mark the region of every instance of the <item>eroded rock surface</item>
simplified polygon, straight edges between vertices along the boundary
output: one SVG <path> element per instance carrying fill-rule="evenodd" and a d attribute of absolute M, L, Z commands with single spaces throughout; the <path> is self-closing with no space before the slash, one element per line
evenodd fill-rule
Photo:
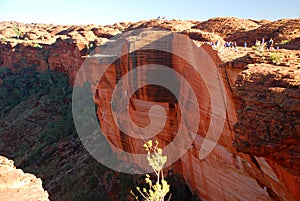
<path fill-rule="evenodd" d="M 240 46 L 246 41 L 250 47 L 256 39 L 272 37 L 278 46 L 294 50 L 279 50 L 275 52 L 285 56 L 274 63 L 270 58 L 274 52 L 270 51 L 260 53 L 250 49 L 235 51 L 220 48 L 218 52 L 208 45 L 201 46 L 201 51 L 206 50 L 216 65 L 210 70 L 220 73 L 220 79 L 210 81 L 214 84 L 222 83 L 225 88 L 227 107 L 224 127 L 220 139 L 210 155 L 203 160 L 199 160 L 199 152 L 209 126 L 211 107 L 208 90 L 202 78 L 196 74 L 188 64 L 179 58 L 164 52 L 150 51 L 140 51 L 123 58 L 126 62 L 114 63 L 106 73 L 106 78 L 98 88 L 95 100 L 98 105 L 98 116 L 109 140 L 123 150 L 135 153 L 143 152 L 143 141 L 128 137 L 117 128 L 110 113 L 110 103 L 111 91 L 104 87 L 114 87 L 121 76 L 134 68 L 133 63 L 140 65 L 148 64 L 144 58 L 151 58 L 152 62 L 168 66 L 177 70 L 190 80 L 200 101 L 201 126 L 193 145 L 181 159 L 169 168 L 183 175 L 191 189 L 204 200 L 278 200 L 295 201 L 300 200 L 300 176 L 299 163 L 300 159 L 299 136 L 300 131 L 299 120 L 299 51 L 294 49 L 299 49 L 299 19 L 273 21 L 259 21 L 230 18 L 217 18 L 206 21 L 156 20 L 141 21 L 134 23 L 118 23 L 106 26 L 91 25 L 81 26 L 69 26 L 34 24 L 24 24 L 13 22 L 2 22 L 0 28 L 1 39 L 0 50 L 0 66 L 14 69 L 32 67 L 42 71 L 49 69 L 66 73 L 73 84 L 77 72 L 85 58 L 97 45 L 103 44 L 117 34 L 140 28 L 157 28 L 182 33 L 192 39 L 199 46 L 206 42 L 218 40 L 222 44 L 226 40 L 237 41 Z M 166 145 L 172 141 L 180 124 L 179 106 L 176 100 L 168 91 L 156 86 L 148 86 L 141 89 L 131 97 L 130 113 L 133 120 L 138 126 L 145 126 L 150 123 L 148 113 L 150 107 L 158 104 L 164 108 L 168 117 L 165 128 L 157 137 L 161 145 Z M 65 167 L 70 161 L 78 163 L 83 152 L 79 152 L 71 157 L 65 157 L 59 149 L 50 160 L 52 167 Z M 60 178 L 54 178 L 44 167 L 42 174 L 53 193 L 63 194 Z M 193 55 L 200 47 L 188 46 L 183 53 Z M 26 138 L 25 133 L 20 127 L 16 136 L 23 136 L 18 140 Z M 0 136 L 2 141 L 9 139 L 8 145 L 15 140 L 11 137 L 5 139 L 5 135 Z M 72 169 L 76 176 L 77 170 L 88 164 L 84 164 Z M 13 125 L 5 130 L 8 135 L 13 129 Z M 181 92 L 188 97 L 187 91 L 180 87 Z M 17 148 L 10 147 L 11 154 Z M 18 36 L 16 28 L 23 34 Z M 127 48 L 131 48 L 129 41 Z M 63 162 L 58 158 L 64 158 Z"/>
<path fill-rule="evenodd" d="M 173 53 L 179 51 L 182 55 L 192 55 L 198 51 L 206 51 L 213 60 L 215 65 L 208 67 L 208 63 L 202 64 L 203 71 L 209 74 L 215 71 L 219 72 L 222 77 L 211 77 L 212 88 L 217 89 L 220 82 L 225 85 L 226 113 L 222 135 L 217 145 L 204 161 L 199 159 L 199 155 L 210 124 L 212 106 L 222 110 L 222 105 L 212 104 L 207 95 L 214 92 L 207 88 L 203 79 L 191 67 L 188 63 L 173 55 L 165 52 L 140 50 L 125 56 L 113 63 L 104 75 L 98 86 L 95 100 L 98 106 L 98 116 L 100 120 L 102 129 L 109 140 L 122 149 L 132 153 L 141 153 L 143 141 L 129 136 L 120 131 L 118 127 L 114 122 L 110 107 L 110 101 L 114 87 L 120 78 L 135 67 L 153 63 L 167 66 L 177 71 L 190 81 L 191 85 L 196 92 L 199 101 L 201 121 L 196 138 L 192 146 L 180 160 L 170 168 L 182 174 L 192 189 L 204 200 L 299 200 L 299 172 L 298 168 L 299 158 L 299 124 L 298 120 L 299 113 L 298 109 L 299 101 L 298 70 L 294 65 L 293 68 L 279 67 L 269 64 L 262 64 L 255 66 L 247 67 L 247 63 L 254 63 L 251 56 L 243 58 L 236 62 L 223 65 L 217 54 L 208 44 L 198 49 L 195 45 L 182 45 L 180 50 L 172 49 Z M 164 128 L 155 138 L 162 145 L 167 145 L 174 139 L 181 123 L 180 108 L 176 99 L 172 98 L 166 99 L 168 93 L 162 88 L 155 86 L 146 86 L 141 89 L 130 98 L 130 112 L 132 120 L 140 126 L 147 126 L 149 122 L 148 111 L 150 107 L 157 104 L 163 107 L 167 113 L 168 119 Z M 144 40 L 146 47 L 157 48 L 166 42 L 161 38 L 159 45 L 156 41 L 155 32 L 149 31 L 151 36 Z M 127 40 L 125 51 L 137 48 L 143 47 L 143 40 L 137 36 L 140 41 Z M 184 97 L 189 99 L 189 90 L 179 87 L 180 92 Z M 263 93 L 265 97 L 260 99 L 261 103 L 255 98 Z M 261 78 L 256 76 L 269 77 L 260 81 Z M 194 106 L 186 104 L 186 109 Z M 142 59 L 146 57 L 151 58 L 149 61 Z M 91 63 L 97 66 L 96 60 Z M 286 91 L 291 97 L 281 91 Z M 148 35 L 147 31 L 141 35 Z M 136 80 L 143 79 L 136 76 Z M 276 104 L 277 99 L 282 102 Z M 120 115 L 121 120 L 126 117 Z M 170 47 L 177 48 L 175 44 Z M 282 127 L 281 132 L 278 126 Z M 191 109 L 189 113 L 194 113 Z M 168 41 L 172 44 L 172 40 Z"/>
<path fill-rule="evenodd" d="M 28 173 L 24 173 L 21 169 L 17 169 L 13 164 L 13 161 L 6 158 L 0 155 L 0 200 L 3 201 L 49 201 L 48 197 L 48 193 L 43 188 L 41 179 L 37 178 L 33 175 Z"/>

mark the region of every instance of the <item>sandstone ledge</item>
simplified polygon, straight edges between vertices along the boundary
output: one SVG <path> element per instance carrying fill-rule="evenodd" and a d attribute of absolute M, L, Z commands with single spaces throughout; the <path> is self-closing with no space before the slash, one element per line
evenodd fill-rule
<path fill-rule="evenodd" d="M 37 178 L 33 175 L 28 173 L 24 173 L 21 169 L 17 169 L 13 164 L 14 162 L 0 155 L 0 201 L 48 201 L 48 193 L 43 188 L 41 179 Z"/>

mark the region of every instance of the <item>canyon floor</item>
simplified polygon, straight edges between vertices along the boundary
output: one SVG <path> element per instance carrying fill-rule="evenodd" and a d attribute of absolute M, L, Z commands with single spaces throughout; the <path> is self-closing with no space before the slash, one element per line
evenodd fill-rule
<path fill-rule="evenodd" d="M 286 19 L 274 21 L 231 18 L 215 18 L 205 21 L 160 20 L 156 19 L 137 22 L 122 22 L 111 25 L 81 25 L 26 24 L 15 22 L 0 22 L 0 155 L 5 157 L 0 158 L 0 201 L 7 200 L 8 195 L 18 195 L 11 200 L 47 200 L 49 195 L 50 200 L 68 201 L 79 200 L 134 200 L 129 191 L 143 184 L 144 176 L 121 173 L 110 169 L 97 162 L 85 149 L 77 135 L 72 116 L 72 87 L 79 69 L 86 58 L 96 47 L 104 44 L 120 34 L 139 29 L 154 29 L 167 30 L 185 35 L 192 39 L 197 47 L 202 48 L 210 55 L 222 77 L 230 105 L 223 134 L 217 146 L 210 156 L 205 161 L 195 161 L 192 156 L 198 153 L 198 143 L 180 160 L 166 170 L 174 169 L 174 174 L 167 178 L 171 186 L 172 200 L 253 200 L 253 196 L 259 200 L 300 200 L 300 19 Z M 112 138 L 117 145 L 128 141 L 130 150 L 136 150 L 135 144 L 118 133 Z M 271 37 L 274 41 L 273 49 L 262 48 L 254 42 L 263 38 L 267 42 Z M 237 48 L 224 48 L 225 41 L 237 42 Z M 167 130 L 162 138 L 167 139 L 171 138 Z M 99 120 L 104 109 L 98 109 Z M 19 168 L 36 176 L 24 174 Z M 167 129 L 172 130 L 176 128 L 168 124 Z M 217 41 L 218 45 L 211 46 L 209 43 Z M 199 132 L 200 142 L 204 135 Z M 17 169 L 13 166 L 12 159 Z"/>

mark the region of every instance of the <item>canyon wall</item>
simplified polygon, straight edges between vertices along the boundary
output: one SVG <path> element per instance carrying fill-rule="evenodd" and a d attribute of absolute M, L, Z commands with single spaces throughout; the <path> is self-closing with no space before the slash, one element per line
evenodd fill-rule
<path fill-rule="evenodd" d="M 248 81 L 243 75 L 247 73 L 247 63 L 234 63 L 223 65 L 217 54 L 208 44 L 198 48 L 195 44 L 191 44 L 189 37 L 163 37 L 155 32 L 147 31 L 129 39 L 124 44 L 120 58 L 111 63 L 112 59 L 108 59 L 103 51 L 104 60 L 98 56 L 89 58 L 87 63 L 94 69 L 100 66 L 109 65 L 98 85 L 92 87 L 96 91 L 95 101 L 98 106 L 97 112 L 101 127 L 108 140 L 116 146 L 130 153 L 143 153 L 143 144 L 146 140 L 129 136 L 121 131 L 115 122 L 111 109 L 111 103 L 114 88 L 120 79 L 130 71 L 137 67 L 153 64 L 166 66 L 171 69 L 175 70 L 187 80 L 192 88 L 188 88 L 180 83 L 180 78 L 177 86 L 181 97 L 185 103 L 184 108 L 190 115 L 188 121 L 193 121 L 195 114 L 194 105 L 188 102 L 191 97 L 191 90 L 195 91 L 199 106 L 200 122 L 195 140 L 181 159 L 168 168 L 182 174 L 191 188 L 204 200 L 299 200 L 299 186 L 300 188 L 298 167 L 299 159 L 299 145 L 298 140 L 299 128 L 292 124 L 299 126 L 298 118 L 299 113 L 298 106 L 299 99 L 288 99 L 296 102 L 284 105 L 293 111 L 275 109 L 269 115 L 270 107 L 264 108 L 269 99 L 262 99 L 259 103 L 255 102 L 253 106 L 257 107 L 257 112 L 249 112 L 249 99 L 263 93 L 267 96 L 272 96 L 285 99 L 284 93 L 273 94 L 259 87 L 268 88 L 267 83 L 257 80 Z M 118 114 L 118 121 L 122 121 L 130 130 L 135 130 L 127 119 L 131 119 L 135 124 L 141 127 L 147 127 L 151 122 L 148 112 L 152 106 L 158 105 L 165 109 L 167 117 L 165 125 L 158 135 L 150 139 L 158 140 L 161 147 L 168 146 L 175 139 L 182 123 L 182 112 L 177 99 L 166 88 L 156 85 L 148 85 L 142 87 L 130 97 L 129 117 L 122 113 Z M 209 129 L 213 125 L 216 129 L 222 124 L 221 136 L 211 153 L 205 158 L 201 160 L 199 156 Z M 288 122 L 278 135 L 276 127 L 268 127 L 275 136 L 267 136 L 265 123 L 272 122 L 276 113 Z M 155 76 L 151 72 L 151 67 L 144 67 L 144 72 L 135 74 L 132 80 L 128 80 L 127 85 L 132 86 L 137 85 L 149 76 Z M 212 125 L 211 120 L 225 106 L 226 114 L 220 121 Z M 298 83 L 294 83 L 293 87 L 285 86 L 290 93 L 299 98 Z M 210 99 L 220 85 L 224 86 L 224 93 L 219 93 L 219 102 Z M 292 80 L 296 77 L 291 77 L 296 70 L 286 70 L 285 75 Z M 257 70 L 250 75 L 260 75 L 265 72 L 261 69 Z M 197 72 L 192 64 L 201 66 L 201 73 Z M 128 89 L 124 84 L 123 89 L 125 97 Z M 180 155 L 180 147 L 172 151 Z M 164 118 L 160 113 L 156 113 L 156 118 Z M 166 51 L 161 51 L 161 46 L 167 46 Z M 284 132 L 288 133 L 288 138 L 284 138 Z M 271 82 L 272 72 L 268 72 Z M 193 61 L 188 61 L 182 58 L 189 58 Z M 277 144 L 273 144 L 272 140 L 277 140 Z M 172 161 L 172 154 L 167 157 Z M 153 126 L 158 130 L 158 124 Z M 120 44 L 117 39 L 116 46 Z M 252 84 L 248 89 L 247 84 Z M 134 157 L 129 160 L 136 160 Z M 280 146 L 280 150 L 275 150 Z"/>
<path fill-rule="evenodd" d="M 98 84 L 93 86 L 96 92 L 95 101 L 98 107 L 97 113 L 101 126 L 108 140 L 118 147 L 130 153 L 144 153 L 143 146 L 144 140 L 131 137 L 122 132 L 115 123 L 111 111 L 110 101 L 114 87 L 121 77 L 138 66 L 152 64 L 163 65 L 175 70 L 188 80 L 198 99 L 200 122 L 194 142 L 180 160 L 167 168 L 183 175 L 191 189 L 195 192 L 204 200 L 300 200 L 299 139 L 300 128 L 299 117 L 299 69 L 294 69 L 267 64 L 254 64 L 257 60 L 245 60 L 241 62 L 223 63 L 215 50 L 208 46 L 197 47 L 189 42 L 188 38 L 181 38 L 189 45 L 177 49 L 177 41 L 172 38 L 158 38 L 152 34 L 145 42 L 138 37 L 132 38 L 122 47 L 124 55 L 119 59 L 111 64 Z M 29 67 L 35 67 L 40 70 L 49 69 L 67 73 L 70 78 L 70 82 L 74 83 L 76 75 L 88 52 L 86 44 L 70 39 L 58 39 L 51 45 L 44 44 L 41 48 L 23 43 L 0 42 L 0 66 L 15 69 Z M 178 100 L 172 93 L 164 88 L 156 85 L 149 85 L 141 88 L 130 97 L 129 113 L 133 122 L 140 127 L 144 127 L 150 124 L 149 111 L 152 106 L 158 105 L 165 109 L 167 119 L 164 127 L 154 139 L 158 140 L 161 146 L 167 146 L 173 141 L 181 125 L 182 115 Z M 224 107 L 224 103 L 226 107 L 220 139 L 210 154 L 204 159 L 198 158 L 210 126 L 211 118 L 218 109 Z M 209 63 L 215 65 L 209 65 L 205 63 L 199 63 L 205 75 L 215 75 L 204 79 L 202 74 L 197 73 L 192 65 L 180 56 L 196 59 L 199 52 L 210 57 Z M 178 81 L 177 87 L 185 103 L 187 113 L 194 114 L 193 105 L 189 105 L 190 91 Z M 218 88 L 221 84 L 224 88 L 224 96 L 218 102 L 212 102 L 210 95 L 212 88 Z M 133 80 L 138 81 L 152 74 L 145 69 L 145 74 L 137 74 Z M 169 44 L 168 51 L 159 51 L 161 44 Z M 190 31 L 184 34 L 197 38 L 198 34 Z M 90 61 L 97 67 L 99 63 L 91 58 Z M 135 85 L 138 83 L 129 83 Z"/>
<path fill-rule="evenodd" d="M 84 43 L 76 42 L 71 39 L 57 39 L 54 43 L 50 45 L 44 44 L 40 47 L 35 47 L 30 43 L 0 43 L 0 66 L 9 68 L 15 70 L 22 68 L 35 68 L 40 71 L 50 70 L 62 72 L 67 74 L 70 79 L 70 83 L 74 82 L 76 74 L 84 60 L 82 56 L 87 54 L 86 46 Z"/>

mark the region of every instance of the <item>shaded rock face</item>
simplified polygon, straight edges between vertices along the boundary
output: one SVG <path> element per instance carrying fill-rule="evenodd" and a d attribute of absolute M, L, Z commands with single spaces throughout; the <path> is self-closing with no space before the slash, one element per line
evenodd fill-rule
<path fill-rule="evenodd" d="M 16 168 L 13 164 L 13 161 L 9 160 L 1 155 L 0 157 L 0 201 L 8 201 L 6 200 L 14 201 L 30 201 L 34 200 L 45 201 L 49 201 L 48 197 L 48 193 L 43 189 L 42 185 L 42 181 L 31 174 L 25 173 L 21 170 Z"/>
<path fill-rule="evenodd" d="M 13 70 L 16 70 L 20 68 L 35 68 L 40 71 L 50 70 L 62 72 L 67 74 L 70 78 L 70 82 L 73 83 L 77 72 L 85 58 L 81 57 L 87 53 L 86 45 L 82 43 L 76 43 L 71 39 L 67 40 L 58 39 L 54 44 L 50 45 L 44 44 L 38 48 L 31 44 L 21 43 L 16 44 L 10 43 L 7 44 L 3 43 L 0 44 L 0 66 L 9 68 Z"/>
<path fill-rule="evenodd" d="M 212 108 L 211 99 L 207 96 L 210 92 L 202 77 L 185 61 L 175 55 L 164 52 L 149 50 L 142 51 L 138 50 L 124 56 L 112 64 L 105 73 L 96 90 L 95 101 L 98 106 L 97 114 L 100 120 L 101 127 L 108 140 L 118 147 L 130 153 L 142 153 L 143 140 L 131 137 L 121 132 L 115 123 L 110 108 L 110 101 L 113 89 L 122 76 L 138 66 L 149 64 L 158 64 L 167 66 L 183 75 L 190 83 L 196 94 L 200 108 L 200 125 L 194 142 L 181 159 L 168 168 L 182 174 L 191 188 L 204 200 L 299 200 L 299 184 L 298 165 L 299 159 L 298 124 L 298 90 L 297 86 L 285 90 L 296 99 L 285 97 L 277 90 L 270 88 L 271 92 L 261 90 L 265 95 L 280 100 L 285 98 L 293 103 L 282 102 L 286 110 L 282 110 L 278 107 L 273 111 L 268 108 L 268 98 L 262 100 L 262 105 L 257 106 L 256 113 L 244 112 L 240 110 L 248 110 L 244 103 L 260 94 L 254 91 L 260 89 L 256 79 L 252 81 L 239 77 L 236 82 L 236 75 L 242 75 L 248 73 L 245 71 L 241 74 L 242 69 L 229 68 L 225 65 L 218 67 L 222 63 L 216 52 L 208 45 L 204 45 L 200 51 L 206 51 L 214 62 L 214 67 L 209 69 L 204 66 L 208 71 L 216 71 L 222 76 L 210 82 L 215 83 L 221 83 L 225 86 L 226 112 L 222 134 L 216 146 L 204 160 L 199 159 L 199 155 L 210 124 Z M 139 126 L 144 127 L 150 124 L 148 113 L 151 106 L 159 105 L 164 108 L 168 117 L 164 129 L 153 139 L 159 141 L 160 145 L 165 146 L 171 143 L 175 137 L 181 122 L 180 108 L 176 99 L 163 87 L 148 85 L 139 89 L 130 99 L 130 118 Z M 194 45 L 180 48 L 179 53 L 192 55 L 198 51 Z M 133 42 L 128 41 L 123 50 L 127 51 L 138 46 Z M 186 88 L 181 88 L 179 83 L 179 92 L 189 98 Z M 134 78 L 135 82 L 147 78 L 147 73 Z M 147 39 L 147 44 L 155 48 L 159 44 L 151 43 L 151 39 Z M 258 124 L 260 116 L 265 116 L 265 124 Z M 263 88 L 271 87 L 262 82 Z M 280 133 L 280 129 L 276 125 L 281 126 L 284 133 Z M 279 124 L 280 119 L 284 119 L 283 125 Z M 291 80 L 295 78 L 287 76 L 286 78 Z M 270 83 L 273 78 L 270 72 Z M 156 37 L 151 35 L 153 42 Z M 176 47 L 175 43 L 170 48 Z M 139 41 L 140 47 L 143 42 Z M 285 82 L 283 77 L 280 81 Z M 172 44 L 172 40 L 167 42 Z"/>

